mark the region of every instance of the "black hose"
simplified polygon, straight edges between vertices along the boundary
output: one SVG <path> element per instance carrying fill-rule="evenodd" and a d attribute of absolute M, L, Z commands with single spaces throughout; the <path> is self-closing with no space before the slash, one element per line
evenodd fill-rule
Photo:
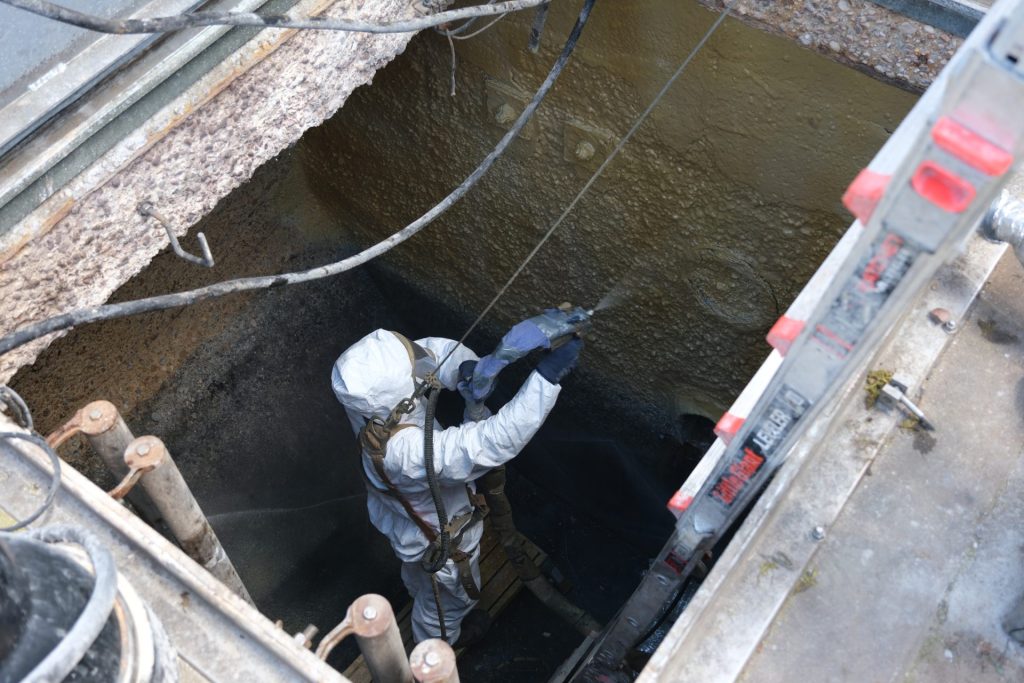
<path fill-rule="evenodd" d="M 410 238 L 433 221 L 458 201 L 479 181 L 525 126 L 564 69 L 575 47 L 595 1 L 587 0 L 558 58 L 545 79 L 513 125 L 472 173 L 444 199 L 407 226 L 378 243 L 350 257 L 307 270 L 274 275 L 234 279 L 183 292 L 160 295 L 126 302 L 82 308 L 39 321 L 0 338 L 0 355 L 49 334 L 85 324 L 124 317 L 131 315 L 186 306 L 202 301 L 235 293 L 300 283 L 337 275 L 371 260 Z"/>
<path fill-rule="evenodd" d="M 59 525 L 47 527 L 30 533 L 35 539 L 48 543 L 73 542 L 83 547 L 88 555 L 93 566 L 94 583 L 92 592 L 84 608 L 72 627 L 57 646 L 23 679 L 22 683 L 48 683 L 64 680 L 90 648 L 108 621 L 116 597 L 117 587 L 117 569 L 110 552 L 93 536 L 75 527 Z"/>
<path fill-rule="evenodd" d="M 434 451 L 433 447 L 434 419 L 437 404 L 440 394 L 440 389 L 434 388 L 428 393 L 424 424 L 424 462 L 428 484 L 438 520 L 438 534 L 435 552 L 425 558 L 424 569 L 429 573 L 433 574 L 441 570 L 449 559 L 450 549 L 450 536 L 447 529 L 448 524 L 447 513 L 441 493 L 438 475 L 434 466 Z"/>
<path fill-rule="evenodd" d="M 6 385 L 0 385 L 0 403 L 6 406 L 15 422 L 21 427 L 29 431 L 34 431 L 34 423 L 28 406 L 19 394 Z"/>
<path fill-rule="evenodd" d="M 541 38 L 547 18 L 549 8 L 550 4 L 541 4 L 536 10 L 534 20 L 529 34 L 528 49 L 533 53 L 539 52 Z"/>

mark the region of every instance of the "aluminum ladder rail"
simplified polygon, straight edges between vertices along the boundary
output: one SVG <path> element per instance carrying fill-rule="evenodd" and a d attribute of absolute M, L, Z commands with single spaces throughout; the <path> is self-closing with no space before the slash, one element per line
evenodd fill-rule
<path fill-rule="evenodd" d="M 820 409 L 868 358 L 939 268 L 957 252 L 1016 167 L 1024 147 L 1024 0 L 1000 0 L 986 15 L 882 149 L 848 189 L 842 200 L 858 219 L 851 228 L 857 238 L 811 311 L 790 311 L 775 324 L 767 339 L 784 358 L 774 376 L 745 419 L 734 419 L 723 432 L 730 440 L 711 474 L 678 518 L 676 529 L 633 595 L 591 649 L 570 681 L 612 681 L 625 656 L 659 623 L 701 556 L 715 544 L 750 504 Z"/>

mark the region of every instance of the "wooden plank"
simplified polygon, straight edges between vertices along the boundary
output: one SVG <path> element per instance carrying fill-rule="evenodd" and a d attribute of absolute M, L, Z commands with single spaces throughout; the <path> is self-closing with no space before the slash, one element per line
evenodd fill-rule
<path fill-rule="evenodd" d="M 503 549 L 485 517 L 481 545 L 480 573 L 482 582 L 480 606 L 488 611 L 492 619 L 496 619 L 504 609 L 518 593 L 522 586 L 515 569 L 508 560 Z M 412 633 L 411 616 L 411 601 L 396 613 L 400 633 L 407 652 L 414 646 Z M 343 673 L 352 683 L 372 683 L 371 676 L 361 655 Z M 546 557 L 545 553 L 523 535 L 522 540 L 527 554 L 538 566 Z"/>

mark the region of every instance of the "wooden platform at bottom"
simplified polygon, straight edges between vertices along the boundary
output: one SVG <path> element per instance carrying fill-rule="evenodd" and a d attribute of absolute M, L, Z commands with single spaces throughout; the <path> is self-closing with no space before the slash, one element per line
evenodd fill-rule
<path fill-rule="evenodd" d="M 514 568 L 508 560 L 504 550 L 485 517 L 485 526 L 481 541 L 481 551 L 480 570 L 482 585 L 479 607 L 487 610 L 492 619 L 496 619 L 523 586 Z M 411 652 L 414 645 L 412 633 L 410 615 L 412 605 L 410 601 L 397 614 L 398 625 L 407 653 Z M 371 683 L 372 680 L 362 655 L 345 670 L 344 675 L 354 683 Z M 539 567 L 546 557 L 542 551 L 524 536 L 520 536 L 528 554 Z"/>

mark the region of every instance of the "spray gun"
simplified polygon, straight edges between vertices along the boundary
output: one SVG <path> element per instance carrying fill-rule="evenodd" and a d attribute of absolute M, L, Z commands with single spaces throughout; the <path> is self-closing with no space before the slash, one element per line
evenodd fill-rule
<path fill-rule="evenodd" d="M 492 353 L 475 363 L 467 362 L 460 367 L 460 379 L 466 388 L 463 395 L 467 402 L 466 415 L 468 419 L 478 420 L 490 414 L 482 403 L 492 392 L 495 386 L 498 373 L 506 366 L 522 358 L 537 348 L 554 349 L 569 341 L 573 337 L 589 329 L 594 311 L 565 303 L 556 308 L 550 308 L 541 313 L 518 324 L 505 336 Z"/>
<path fill-rule="evenodd" d="M 581 334 L 590 328 L 594 309 L 585 309 L 568 303 L 564 303 L 557 308 L 546 309 L 543 313 L 528 319 L 541 330 L 548 339 L 551 349 L 557 348 L 568 341 L 575 335 Z"/>

